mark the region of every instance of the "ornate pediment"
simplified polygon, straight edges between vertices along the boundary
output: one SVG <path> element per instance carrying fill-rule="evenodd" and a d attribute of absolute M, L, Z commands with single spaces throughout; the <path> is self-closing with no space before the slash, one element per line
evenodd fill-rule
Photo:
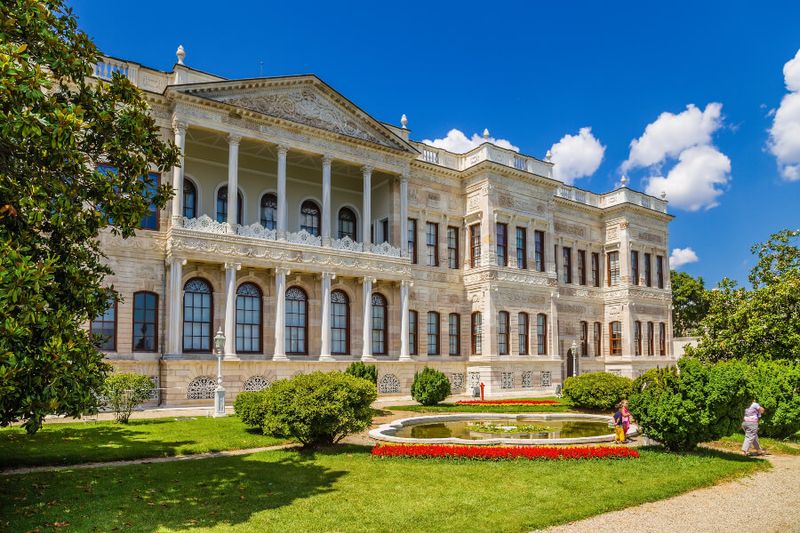
<path fill-rule="evenodd" d="M 336 102 L 334 91 L 317 80 L 317 83 L 308 82 L 285 86 L 272 86 L 268 83 L 261 86 L 247 88 L 211 87 L 207 85 L 201 88 L 185 88 L 183 92 L 270 116 L 306 125 L 374 143 L 394 149 L 409 150 L 408 146 L 382 125 L 342 98 Z M 332 95 L 324 94 L 331 91 Z"/>

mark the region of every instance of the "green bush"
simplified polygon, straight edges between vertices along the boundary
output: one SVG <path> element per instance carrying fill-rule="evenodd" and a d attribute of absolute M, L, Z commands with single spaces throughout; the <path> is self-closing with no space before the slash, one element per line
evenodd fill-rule
<path fill-rule="evenodd" d="M 415 374 L 411 390 L 412 396 L 416 401 L 425 406 L 434 405 L 444 400 L 451 392 L 451 388 L 450 383 L 445 374 L 432 368 L 426 367 L 422 371 Z"/>
<path fill-rule="evenodd" d="M 595 410 L 611 410 L 621 401 L 628 398 L 632 390 L 633 381 L 629 378 L 604 372 L 596 372 L 573 377 L 569 377 L 564 381 L 563 396 L 573 407 Z"/>
<path fill-rule="evenodd" d="M 255 392 L 249 391 L 239 392 L 234 403 L 234 411 L 245 424 L 252 427 L 262 427 L 267 412 L 265 400 L 265 390 Z"/>
<path fill-rule="evenodd" d="M 752 398 L 766 409 L 760 424 L 760 432 L 766 436 L 780 438 L 790 437 L 800 431 L 800 364 L 787 361 L 767 361 L 758 363 L 751 368 L 749 374 L 749 390 Z"/>
<path fill-rule="evenodd" d="M 148 400 L 153 389 L 153 384 L 149 377 L 140 374 L 130 373 L 115 373 L 108 376 L 105 381 L 103 395 L 108 406 L 113 410 L 117 423 L 127 423 L 134 408 Z"/>
<path fill-rule="evenodd" d="M 377 384 L 377 369 L 376 365 L 365 365 L 361 360 L 350 364 L 345 371 L 346 374 L 364 379 L 374 384 Z"/>
<path fill-rule="evenodd" d="M 678 451 L 693 450 L 699 443 L 712 441 L 731 434 L 740 427 L 743 411 L 750 401 L 746 366 L 739 362 L 706 364 L 691 358 L 683 358 L 678 363 L 679 370 L 674 368 L 654 369 L 649 371 L 635 381 L 629 401 L 630 411 L 644 434 L 660 442 L 668 449 Z"/>
<path fill-rule="evenodd" d="M 366 429 L 370 425 L 372 418 L 371 404 L 377 397 L 376 387 L 364 380 L 339 372 L 314 372 L 276 381 L 268 388 L 263 391 L 265 413 L 261 426 L 265 434 L 281 438 L 294 438 L 306 447 L 334 444 L 347 435 Z"/>

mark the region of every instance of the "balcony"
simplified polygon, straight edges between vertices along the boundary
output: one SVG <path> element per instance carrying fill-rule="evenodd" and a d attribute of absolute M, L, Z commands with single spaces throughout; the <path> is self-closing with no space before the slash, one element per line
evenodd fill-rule
<path fill-rule="evenodd" d="M 587 205 L 600 208 L 608 208 L 617 205 L 628 203 L 636 205 L 662 213 L 667 213 L 667 202 L 661 199 L 655 198 L 646 194 L 623 187 L 606 194 L 596 194 L 573 187 L 565 185 L 559 185 L 556 190 L 556 197 L 570 200 Z"/>

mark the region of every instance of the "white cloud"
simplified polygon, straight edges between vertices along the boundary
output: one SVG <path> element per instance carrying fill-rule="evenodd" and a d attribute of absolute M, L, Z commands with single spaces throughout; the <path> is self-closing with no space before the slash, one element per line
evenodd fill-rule
<path fill-rule="evenodd" d="M 638 167 L 647 167 L 661 163 L 668 157 L 676 157 L 684 150 L 694 146 L 710 144 L 712 135 L 722 124 L 721 114 L 722 104 L 713 102 L 708 104 L 702 112 L 693 104 L 689 104 L 684 112 L 676 114 L 664 112 L 653 122 L 648 125 L 640 138 L 631 141 L 629 158 L 622 164 L 622 170 L 626 171 Z"/>
<path fill-rule="evenodd" d="M 706 145 L 693 147 L 683 151 L 679 156 L 678 162 L 665 177 L 661 176 L 650 177 L 647 181 L 646 193 L 655 196 L 660 196 L 661 192 L 666 192 L 670 205 L 692 211 L 696 211 L 704 208 L 709 209 L 719 205 L 717 199 L 724 191 L 724 187 L 730 179 L 731 163 L 729 158 L 714 147 Z"/>
<path fill-rule="evenodd" d="M 693 248 L 688 247 L 686 248 L 677 248 L 673 249 L 669 258 L 669 262 L 670 268 L 676 269 L 686 264 L 700 261 Z"/>
<path fill-rule="evenodd" d="M 593 135 L 590 127 L 582 127 L 577 135 L 564 135 L 558 143 L 551 145 L 551 160 L 554 164 L 553 171 L 554 178 L 569 184 L 573 183 L 575 179 L 591 175 L 598 169 L 604 156 L 605 148 Z"/>
<path fill-rule="evenodd" d="M 426 139 L 421 142 L 437 148 L 441 148 L 456 153 L 465 153 L 485 142 L 489 142 L 503 148 L 519 152 L 519 148 L 510 143 L 508 140 L 491 137 L 485 139 L 481 136 L 475 133 L 469 138 L 460 130 L 454 128 L 449 131 L 445 137 L 432 140 Z"/>
<path fill-rule="evenodd" d="M 776 157 L 782 177 L 788 181 L 800 181 L 800 49 L 796 55 L 784 65 L 783 71 L 786 87 L 790 92 L 784 96 L 779 107 L 775 113 L 768 143 L 769 150 Z"/>

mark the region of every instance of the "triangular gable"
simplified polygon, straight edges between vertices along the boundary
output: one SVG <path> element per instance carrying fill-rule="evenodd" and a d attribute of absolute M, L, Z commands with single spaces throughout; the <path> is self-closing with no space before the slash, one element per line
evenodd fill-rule
<path fill-rule="evenodd" d="M 318 128 L 351 137 L 375 143 L 395 150 L 410 151 L 415 150 L 390 130 L 358 108 L 314 76 L 304 76 L 297 78 L 276 78 L 208 83 L 192 86 L 174 87 L 180 92 L 227 104 L 266 115 Z"/>

